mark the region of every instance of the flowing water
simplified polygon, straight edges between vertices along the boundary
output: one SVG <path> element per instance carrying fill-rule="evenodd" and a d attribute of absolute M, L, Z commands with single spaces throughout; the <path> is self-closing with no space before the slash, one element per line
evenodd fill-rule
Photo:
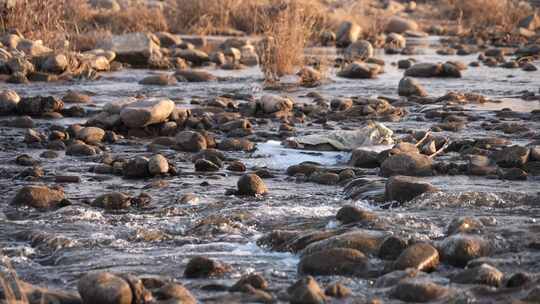
<path fill-rule="evenodd" d="M 247 198 L 225 195 L 227 189 L 235 188 L 238 175 L 229 171 L 210 175 L 194 172 L 189 154 L 166 149 L 160 152 L 176 164 L 181 174 L 175 177 L 144 180 L 126 180 L 119 177 L 90 173 L 89 168 L 100 162 L 99 157 L 74 157 L 61 154 L 58 158 L 50 160 L 38 157 L 44 150 L 27 149 L 22 142 L 24 130 L 1 126 L 0 175 L 0 248 L 23 280 L 46 286 L 75 288 L 78 278 L 88 271 L 99 270 L 134 273 L 143 276 L 166 276 L 178 279 L 202 300 L 215 298 L 220 293 L 205 291 L 202 287 L 211 283 L 230 285 L 244 273 L 263 272 L 273 290 L 282 290 L 297 278 L 296 268 L 300 257 L 291 253 L 274 252 L 256 245 L 257 238 L 274 229 L 305 230 L 338 227 L 334 217 L 340 206 L 351 204 L 371 209 L 381 218 L 380 229 L 397 234 L 408 234 L 416 239 L 441 238 L 451 218 L 465 215 L 483 217 L 494 223 L 485 233 L 485 237 L 495 242 L 498 249 L 492 258 L 501 271 L 512 273 L 521 270 L 540 272 L 540 251 L 526 248 L 528 243 L 537 240 L 540 227 L 539 180 L 531 177 L 526 181 L 513 181 L 465 176 L 440 176 L 425 179 L 443 190 L 444 194 L 432 195 L 398 208 L 380 209 L 369 200 L 353 201 L 343 199 L 343 187 L 318 185 L 286 176 L 285 168 L 303 161 L 314 161 L 326 166 L 344 166 L 351 155 L 346 152 L 309 152 L 285 148 L 277 141 L 260 142 L 254 153 L 231 153 L 232 157 L 240 159 L 250 168 L 266 168 L 275 176 L 265 180 L 271 194 L 263 198 Z M 178 104 L 192 107 L 190 101 L 228 94 L 262 95 L 262 75 L 256 67 L 238 71 L 208 70 L 227 79 L 210 83 L 185 83 L 164 87 L 143 86 L 137 82 L 155 71 L 127 70 L 103 74 L 100 80 L 69 83 L 34 83 L 22 86 L 4 85 L 23 96 L 48 95 L 63 96 L 68 89 L 92 94 L 94 104 L 85 107 L 94 112 L 108 102 L 137 95 L 168 97 Z M 540 78 L 537 73 L 481 66 L 464 71 L 461 79 L 421 79 L 431 96 L 440 96 L 450 91 L 478 93 L 501 102 L 465 105 L 464 110 L 487 121 L 503 108 L 525 113 L 540 108 L 540 101 L 527 101 L 517 98 L 526 91 L 539 92 Z M 318 92 L 327 97 L 368 97 L 385 96 L 397 98 L 397 85 L 404 72 L 389 63 L 411 57 L 423 62 L 474 61 L 477 55 L 463 56 L 439 56 L 435 52 L 436 39 L 419 40 L 423 54 L 411 56 L 377 54 L 386 61 L 385 72 L 376 79 L 352 80 L 332 77 L 330 82 L 313 89 L 298 89 L 287 92 L 301 102 L 311 102 L 306 96 L 309 92 Z M 55 175 L 80 175 L 82 183 L 62 185 L 72 205 L 55 211 L 42 213 L 28 209 L 16 209 L 7 205 L 19 187 L 33 183 L 15 176 L 22 168 L 14 163 L 15 157 L 24 153 L 38 159 L 45 171 L 45 182 L 53 183 Z M 110 191 L 122 191 L 135 196 L 145 192 L 152 197 L 151 203 L 143 208 L 109 213 L 86 204 L 98 195 Z M 217 259 L 233 266 L 233 273 L 220 280 L 185 280 L 182 275 L 188 259 L 200 255 Z M 443 132 L 452 138 L 502 137 L 526 145 L 533 139 L 481 128 L 481 120 L 471 122 L 466 129 L 456 133 Z M 153 154 L 146 147 L 150 140 L 129 140 L 107 146 L 113 155 L 130 157 Z M 433 106 L 413 106 L 403 121 L 385 124 L 400 135 L 404 129 L 428 130 L 432 123 L 416 119 L 418 113 Z M 372 294 L 384 296 L 384 289 L 374 289 L 370 280 L 340 277 L 357 294 Z M 53 124 L 83 123 L 86 119 L 66 118 L 59 120 L 36 120 L 38 129 L 44 130 Z M 319 125 L 297 127 L 300 133 L 323 131 Z M 179 203 L 182 195 L 193 193 L 198 198 L 187 203 Z M 527 127 L 537 132 L 540 123 L 529 121 Z M 276 131 L 280 123 L 272 123 L 263 128 Z M 329 277 L 320 279 L 328 283 L 335 278 Z M 367 170 L 364 176 L 376 178 Z M 438 273 L 435 279 L 445 281 Z"/>

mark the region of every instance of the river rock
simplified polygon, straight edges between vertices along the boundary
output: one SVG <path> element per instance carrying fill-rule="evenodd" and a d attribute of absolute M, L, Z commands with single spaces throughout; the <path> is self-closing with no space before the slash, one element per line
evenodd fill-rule
<path fill-rule="evenodd" d="M 386 41 L 385 41 L 388 46 L 392 48 L 402 49 L 406 47 L 406 41 L 405 37 L 397 33 L 389 33 L 386 38 Z"/>
<path fill-rule="evenodd" d="M 338 282 L 336 282 L 327 286 L 325 290 L 325 295 L 329 296 L 330 297 L 341 299 L 349 297 L 352 293 L 352 291 L 348 288 L 342 284 Z"/>
<path fill-rule="evenodd" d="M 196 298 L 192 295 L 190 291 L 183 286 L 179 284 L 172 283 L 168 283 L 153 292 L 154 298 L 159 301 L 169 301 L 165 303 L 192 304 L 196 304 L 197 302 Z M 174 300 L 179 300 L 179 302 L 172 301 L 169 300 Z"/>
<path fill-rule="evenodd" d="M 0 92 L 0 115 L 13 113 L 17 108 L 17 104 L 19 103 L 20 99 L 19 95 L 14 91 L 10 90 L 4 90 Z"/>
<path fill-rule="evenodd" d="M 353 22 L 347 21 L 343 21 L 340 25 L 336 34 L 336 46 L 341 47 L 346 47 L 353 43 L 357 41 L 362 31 L 361 27 L 357 24 Z"/>
<path fill-rule="evenodd" d="M 398 92 L 399 96 L 418 96 L 423 97 L 427 96 L 427 93 L 420 83 L 416 80 L 412 78 L 406 77 L 405 77 L 400 80 L 398 88 Z"/>
<path fill-rule="evenodd" d="M 399 34 L 404 33 L 408 31 L 416 31 L 418 30 L 418 26 L 416 22 L 415 21 L 395 16 L 391 18 L 386 26 L 385 31 L 388 33 L 397 33 Z"/>
<path fill-rule="evenodd" d="M 206 71 L 202 70 L 181 69 L 176 71 L 174 75 L 178 81 L 183 82 L 199 82 L 216 81 L 217 77 Z"/>
<path fill-rule="evenodd" d="M 77 138 L 83 141 L 88 144 L 94 144 L 98 143 L 102 141 L 105 135 L 105 131 L 103 129 L 96 127 L 84 127 L 79 132 L 78 131 Z"/>
<path fill-rule="evenodd" d="M 364 61 L 369 58 L 373 57 L 374 51 L 372 44 L 368 41 L 364 40 L 360 40 L 352 43 L 345 49 L 344 56 L 347 61 Z"/>
<path fill-rule="evenodd" d="M 387 158 L 381 165 L 381 172 L 383 176 L 387 177 L 395 175 L 422 176 L 427 176 L 432 175 L 432 166 L 433 164 L 432 159 L 425 155 L 417 153 L 398 153 L 400 154 L 393 155 Z"/>
<path fill-rule="evenodd" d="M 245 174 L 237 181 L 238 193 L 239 195 L 243 195 L 252 196 L 266 194 L 268 190 L 264 182 L 258 175 L 254 174 Z"/>
<path fill-rule="evenodd" d="M 131 205 L 131 197 L 123 193 L 119 192 L 113 192 L 98 196 L 92 203 L 92 206 L 109 210 L 119 210 L 129 208 Z"/>
<path fill-rule="evenodd" d="M 183 49 L 185 50 L 179 49 L 181 50 L 177 50 L 174 54 L 175 57 L 179 57 L 194 64 L 198 66 L 210 61 L 209 55 L 200 50 L 194 49 Z"/>
<path fill-rule="evenodd" d="M 471 268 L 466 269 L 451 277 L 451 281 L 456 283 L 463 284 L 478 284 L 487 285 L 495 287 L 500 287 L 503 279 L 504 274 L 494 267 L 487 264 L 480 264 L 482 265 Z"/>
<path fill-rule="evenodd" d="M 425 63 L 416 63 L 405 71 L 405 76 L 414 77 L 436 77 L 442 74 L 443 72 L 443 67 L 441 64 Z"/>
<path fill-rule="evenodd" d="M 104 272 L 99 273 L 93 273 L 87 274 L 80 279 L 78 285 L 78 291 L 82 298 L 84 303 L 118 304 L 132 304 L 133 296 L 129 283 L 120 277 L 110 273 Z"/>
<path fill-rule="evenodd" d="M 354 249 L 366 254 L 376 254 L 378 251 L 383 241 L 389 234 L 378 231 L 360 230 L 354 230 L 349 232 L 329 237 L 327 236 L 322 240 L 316 241 L 306 246 L 302 253 L 304 255 L 312 254 L 319 251 L 323 251 L 336 248 L 341 248 Z"/>
<path fill-rule="evenodd" d="M 483 223 L 478 219 L 473 217 L 466 216 L 462 217 L 458 217 L 453 219 L 448 225 L 446 232 L 447 235 L 451 235 L 461 233 L 471 233 L 479 230 L 484 227 Z"/>
<path fill-rule="evenodd" d="M 332 248 L 330 249 L 318 251 L 311 254 L 303 255 L 298 266 L 298 271 L 300 274 L 323 275 L 346 275 L 361 276 L 366 274 L 368 267 L 368 258 L 360 251 L 354 249 L 344 248 Z"/>
<path fill-rule="evenodd" d="M 368 221 L 372 221 L 376 219 L 377 215 L 373 212 L 358 208 L 350 205 L 346 205 L 338 210 L 335 218 L 343 224 L 348 224 L 358 222 Z"/>
<path fill-rule="evenodd" d="M 80 103 L 84 104 L 91 103 L 91 96 L 87 95 L 73 91 L 68 91 L 68 93 L 61 99 L 65 103 Z"/>
<path fill-rule="evenodd" d="M 340 77 L 354 79 L 366 79 L 375 78 L 381 71 L 381 67 L 378 65 L 369 64 L 360 62 L 352 62 L 346 66 L 340 71 L 336 74 Z"/>
<path fill-rule="evenodd" d="M 41 68 L 42 71 L 51 73 L 56 74 L 60 74 L 64 72 L 68 67 L 69 63 L 67 56 L 63 54 L 52 54 L 45 57 L 43 62 Z"/>
<path fill-rule="evenodd" d="M 470 261 L 477 258 L 488 256 L 491 251 L 491 247 L 487 240 L 479 236 L 475 236 L 463 234 L 458 234 L 447 237 L 438 246 L 441 257 L 442 260 L 456 267 L 463 267 Z"/>
<path fill-rule="evenodd" d="M 161 54 L 159 44 L 159 40 L 151 34 L 141 33 L 127 33 L 129 34 L 115 35 L 106 40 L 101 47 L 106 50 L 113 51 L 116 55 L 116 59 L 118 62 L 127 63 L 136 67 L 148 67 L 152 62 L 160 59 L 162 55 Z"/>
<path fill-rule="evenodd" d="M 254 143 L 247 139 L 243 138 L 226 138 L 218 143 L 217 147 L 219 150 L 228 151 L 253 151 L 255 147 Z"/>
<path fill-rule="evenodd" d="M 390 297 L 406 302 L 418 302 L 422 303 L 434 301 L 440 299 L 448 293 L 448 289 L 433 282 L 429 281 L 425 279 L 417 279 L 414 278 L 410 279 L 404 279 L 399 282 L 390 292 Z"/>
<path fill-rule="evenodd" d="M 139 84 L 146 85 L 167 86 L 173 85 L 177 83 L 177 79 L 174 76 L 166 74 L 157 74 L 159 75 L 154 75 L 148 76 L 139 81 Z"/>
<path fill-rule="evenodd" d="M 63 101 L 56 97 L 50 96 L 47 97 L 37 96 L 35 97 L 30 97 L 22 98 L 17 105 L 17 111 L 22 114 L 33 116 L 41 116 L 45 113 L 55 112 L 59 112 L 63 109 L 64 105 Z"/>
<path fill-rule="evenodd" d="M 99 152 L 98 148 L 91 146 L 79 141 L 80 142 L 75 142 L 69 145 L 66 149 L 66 155 L 77 156 L 90 156 L 98 154 Z"/>
<path fill-rule="evenodd" d="M 204 257 L 193 257 L 188 263 L 184 272 L 184 276 L 187 278 L 204 278 L 220 276 L 229 271 L 228 265 L 223 264 L 212 259 Z"/>
<path fill-rule="evenodd" d="M 129 178 L 146 178 L 150 176 L 149 167 L 149 160 L 145 157 L 141 157 L 139 156 L 129 161 L 124 165 L 123 169 L 123 173 L 124 177 Z"/>
<path fill-rule="evenodd" d="M 376 168 L 380 166 L 379 158 L 378 157 L 378 153 L 374 151 L 364 150 L 360 148 L 352 151 L 351 158 L 349 161 L 349 165 L 356 167 L 365 168 Z"/>
<path fill-rule="evenodd" d="M 268 288 L 269 286 L 268 282 L 267 281 L 263 276 L 259 274 L 253 273 L 254 274 L 250 274 L 242 276 L 229 290 L 233 292 L 236 291 L 241 291 L 245 292 L 246 290 L 246 285 L 248 285 L 256 289 L 264 290 Z"/>
<path fill-rule="evenodd" d="M 291 98 L 287 97 L 283 97 L 274 95 L 266 94 L 261 97 L 259 104 L 264 113 L 270 114 L 281 111 L 291 111 L 295 102 Z"/>
<path fill-rule="evenodd" d="M 23 205 L 33 207 L 37 209 L 45 210 L 53 208 L 58 207 L 61 201 L 65 199 L 64 191 L 60 188 L 56 189 L 45 186 L 33 185 L 29 185 L 31 186 L 26 186 L 20 189 L 12 200 L 11 203 L 12 205 L 21 206 Z"/>
<path fill-rule="evenodd" d="M 499 151 L 494 152 L 490 157 L 496 164 L 500 166 L 505 168 L 516 167 L 520 167 L 524 165 L 528 161 L 530 152 L 529 148 L 515 145 L 517 146 L 508 147 L 503 149 Z"/>
<path fill-rule="evenodd" d="M 125 125 L 130 128 L 141 128 L 153 124 L 161 123 L 167 120 L 175 108 L 174 102 L 168 99 L 150 98 L 137 102 L 127 104 L 120 112 L 120 118 Z"/>
<path fill-rule="evenodd" d="M 180 36 L 178 35 L 172 34 L 168 32 L 160 32 L 156 33 L 156 36 L 159 40 L 162 47 L 170 48 L 181 44 L 182 40 Z"/>
<path fill-rule="evenodd" d="M 393 265 L 394 270 L 404 270 L 408 268 L 414 268 L 414 269 L 426 272 L 430 272 L 435 270 L 439 263 L 439 254 L 436 248 L 426 243 L 418 243 L 409 247 L 404 251 L 400 255 L 395 261 Z"/>
<path fill-rule="evenodd" d="M 319 171 L 315 172 L 309 176 L 309 181 L 319 184 L 326 185 L 335 185 L 339 182 L 340 178 L 338 174 L 331 172 Z"/>
<path fill-rule="evenodd" d="M 535 31 L 539 29 L 540 29 L 540 17 L 538 14 L 534 13 L 533 14 L 528 16 L 524 18 L 518 23 L 518 27 L 528 29 L 526 30 Z"/>
<path fill-rule="evenodd" d="M 164 156 L 160 154 L 156 154 L 149 159 L 148 164 L 148 170 L 150 174 L 150 175 L 155 176 L 164 174 L 168 172 L 169 170 L 169 165 L 167 160 Z"/>
<path fill-rule="evenodd" d="M 395 260 L 407 249 L 408 243 L 407 241 L 400 237 L 391 235 L 384 239 L 384 240 L 380 246 L 378 252 L 378 257 L 385 260 Z"/>
<path fill-rule="evenodd" d="M 323 292 L 314 278 L 310 276 L 306 276 L 308 277 L 301 278 L 287 289 L 287 293 L 289 294 L 291 304 L 326 304 L 326 298 Z"/>
<path fill-rule="evenodd" d="M 388 179 L 385 186 L 385 201 L 396 201 L 401 203 L 405 203 L 426 192 L 435 192 L 439 190 L 427 182 L 423 182 L 416 178 L 408 176 L 404 176 L 396 175 L 398 176 L 393 176 Z"/>
<path fill-rule="evenodd" d="M 183 131 L 178 133 L 174 139 L 176 149 L 181 151 L 192 152 L 198 152 L 207 149 L 208 145 L 206 138 L 198 132 L 192 131 Z"/>

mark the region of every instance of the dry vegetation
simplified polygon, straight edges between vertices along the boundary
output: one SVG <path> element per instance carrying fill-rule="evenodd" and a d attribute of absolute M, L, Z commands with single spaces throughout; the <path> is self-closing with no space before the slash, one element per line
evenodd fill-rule
<path fill-rule="evenodd" d="M 512 0 L 443 0 L 441 4 L 441 12 L 443 17 L 455 20 L 466 29 L 470 29 L 474 32 L 483 31 L 487 29 L 499 29 L 508 32 L 514 30 L 521 19 L 531 14 L 531 8 L 524 1 Z"/>

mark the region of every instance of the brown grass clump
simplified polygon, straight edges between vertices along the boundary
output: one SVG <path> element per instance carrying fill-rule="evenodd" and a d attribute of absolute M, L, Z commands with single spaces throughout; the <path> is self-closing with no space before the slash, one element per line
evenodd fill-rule
<path fill-rule="evenodd" d="M 504 31 L 509 32 L 515 29 L 519 21 L 531 13 L 530 7 L 524 5 L 522 1 L 512 0 L 443 0 L 444 7 L 443 11 L 443 15 L 457 21 L 460 25 L 473 31 L 480 31 L 495 27 Z"/>
<path fill-rule="evenodd" d="M 86 0 L 26 0 L 16 2 L 15 6 L 11 8 L 3 8 L 0 12 L 0 31 L 4 32 L 12 29 L 16 29 L 26 37 L 35 40 L 40 39 L 46 42 L 50 47 L 63 47 L 64 41 L 69 39 L 70 34 L 78 31 L 78 24 L 89 16 L 87 14 L 89 8 Z"/>
<path fill-rule="evenodd" d="M 96 30 L 107 31 L 117 34 L 121 34 L 131 32 L 151 32 L 168 31 L 168 24 L 165 16 L 162 10 L 156 8 L 138 7 L 132 7 L 115 12 L 116 11 L 105 11 L 95 12 L 88 22 L 87 27 L 92 27 Z"/>
<path fill-rule="evenodd" d="M 304 64 L 304 50 L 307 40 L 312 34 L 315 20 L 309 15 L 297 1 L 276 0 L 270 8 L 266 11 L 261 19 L 262 30 L 264 37 L 257 47 L 257 52 L 260 58 L 260 66 L 265 76 L 266 83 L 277 83 L 282 76 L 294 73 L 296 68 Z"/>

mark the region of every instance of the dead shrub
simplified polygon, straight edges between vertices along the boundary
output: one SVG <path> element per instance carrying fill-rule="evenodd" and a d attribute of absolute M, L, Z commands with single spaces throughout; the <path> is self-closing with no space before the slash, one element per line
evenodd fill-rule
<path fill-rule="evenodd" d="M 35 40 L 40 39 L 47 42 L 50 47 L 63 47 L 65 40 L 69 40 L 71 34 L 79 31 L 78 25 L 89 17 L 88 13 L 89 9 L 87 1 L 83 0 L 24 0 L 16 2 L 15 6 L 10 8 L 3 8 L 0 12 L 0 31 L 5 32 L 9 30 L 15 29 L 22 33 L 25 37 Z"/>
<path fill-rule="evenodd" d="M 87 32 L 79 34 L 75 34 L 71 36 L 70 43 L 71 49 L 82 52 L 92 50 L 98 46 L 101 41 L 104 41 L 111 37 L 112 35 L 111 31 L 104 29 L 98 29 L 96 30 L 91 30 Z"/>
<path fill-rule="evenodd" d="M 443 15 L 458 22 L 458 24 L 474 31 L 481 31 L 495 27 L 507 32 L 514 30 L 519 21 L 531 13 L 530 8 L 521 1 L 513 0 L 443 0 L 441 6 Z"/>
<path fill-rule="evenodd" d="M 296 1 L 275 0 L 261 19 L 262 32 L 264 37 L 257 47 L 257 52 L 260 58 L 260 67 L 264 74 L 267 83 L 275 83 L 279 81 L 280 77 L 294 73 L 296 68 L 304 64 L 304 50 L 307 39 L 312 35 L 314 22 L 312 16 L 308 15 L 301 5 Z"/>

